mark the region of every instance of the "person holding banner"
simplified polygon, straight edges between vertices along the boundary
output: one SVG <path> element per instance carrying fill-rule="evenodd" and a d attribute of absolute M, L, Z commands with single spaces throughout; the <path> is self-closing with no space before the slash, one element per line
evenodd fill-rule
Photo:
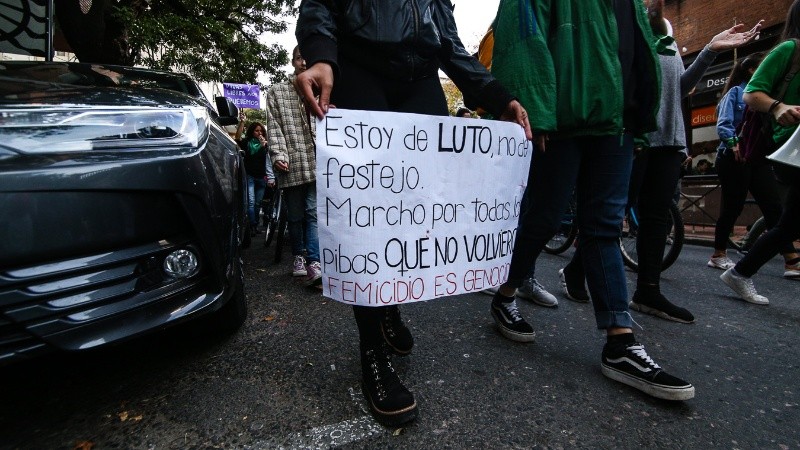
<path fill-rule="evenodd" d="M 495 303 L 512 298 L 545 245 L 556 232 L 574 189 L 577 195 L 578 245 L 598 328 L 605 330 L 607 339 L 601 355 L 601 370 L 605 376 L 658 398 L 673 400 L 686 400 L 694 397 L 694 385 L 665 372 L 650 356 L 634 336 L 628 302 L 627 281 L 618 245 L 631 173 L 634 137 L 656 130 L 660 95 L 660 71 L 654 36 L 642 0 L 616 0 L 608 2 L 587 2 L 575 0 L 501 0 L 493 28 L 496 47 L 505 50 L 493 54 L 492 73 L 514 93 L 531 113 L 533 130 L 549 136 L 547 147 L 536 153 L 528 179 L 529 205 L 520 219 L 508 279 L 495 296 Z M 504 335 L 514 341 L 526 341 L 529 333 L 521 326 L 510 326 Z"/>
<path fill-rule="evenodd" d="M 458 36 L 450 0 L 419 0 L 415 2 L 357 2 L 342 0 L 302 0 L 295 34 L 309 68 L 297 76 L 297 84 L 311 111 L 321 120 L 331 107 L 373 111 L 385 111 L 448 116 L 447 102 L 437 73 L 441 67 L 467 98 L 475 99 L 477 104 L 497 117 L 521 124 L 528 140 L 532 139 L 526 111 L 463 46 Z M 417 406 L 412 393 L 402 384 L 391 363 L 390 353 L 406 355 L 412 351 L 413 337 L 401 319 L 397 306 L 352 306 L 358 328 L 362 370 L 362 388 L 371 412 L 382 424 L 394 426 L 414 420 L 417 415 Z M 504 313 L 510 316 L 517 311 L 514 302 L 507 302 Z"/>
<path fill-rule="evenodd" d="M 772 49 L 756 70 L 746 87 L 743 98 L 748 107 L 771 116 L 773 139 L 781 147 L 773 156 L 773 167 L 778 178 L 789 187 L 784 202 L 783 212 L 776 226 L 761 236 L 743 259 L 720 276 L 721 280 L 745 300 L 751 303 L 765 305 L 769 303 L 768 298 L 757 293 L 751 277 L 769 260 L 800 237 L 800 163 L 796 150 L 800 145 L 800 137 L 797 132 L 800 121 L 800 76 L 793 77 L 783 98 L 778 100 L 771 95 L 789 70 L 794 52 L 798 52 L 797 43 L 800 38 L 800 0 L 795 0 L 789 8 L 782 35 L 782 42 Z"/>
<path fill-rule="evenodd" d="M 295 73 L 286 82 L 274 84 L 267 93 L 267 103 L 268 131 L 271 160 L 277 172 L 279 187 L 283 189 L 287 208 L 287 219 L 293 256 L 292 276 L 305 277 L 306 285 L 317 285 L 321 279 L 318 232 L 317 228 L 316 169 L 316 150 L 314 140 L 315 126 L 304 106 L 296 86 L 296 77 L 307 68 L 298 46 L 293 49 L 292 65 Z M 305 247 L 306 257 L 302 256 Z"/>

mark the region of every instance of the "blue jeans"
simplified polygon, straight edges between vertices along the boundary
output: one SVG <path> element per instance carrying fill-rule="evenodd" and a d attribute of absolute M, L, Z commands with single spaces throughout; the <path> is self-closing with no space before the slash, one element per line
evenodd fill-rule
<path fill-rule="evenodd" d="M 258 225 L 259 213 L 261 208 L 261 204 L 267 183 L 264 177 L 254 177 L 249 175 L 247 176 L 248 186 L 248 216 L 250 224 L 254 227 Z"/>
<path fill-rule="evenodd" d="M 293 255 L 301 255 L 305 244 L 308 262 L 319 262 L 319 246 L 317 225 L 316 184 L 312 182 L 296 186 L 284 188 L 284 197 L 287 208 L 287 219 Z"/>
<path fill-rule="evenodd" d="M 549 140 L 545 152 L 536 152 L 528 177 L 528 204 L 522 213 L 517 232 L 507 286 L 518 288 L 527 276 L 545 245 L 558 229 L 573 191 L 577 191 L 577 218 L 580 235 L 578 244 L 594 308 L 598 328 L 631 328 L 632 322 L 628 307 L 627 284 L 618 242 L 626 203 L 633 156 L 632 137 L 627 135 L 621 136 L 595 136 Z"/>

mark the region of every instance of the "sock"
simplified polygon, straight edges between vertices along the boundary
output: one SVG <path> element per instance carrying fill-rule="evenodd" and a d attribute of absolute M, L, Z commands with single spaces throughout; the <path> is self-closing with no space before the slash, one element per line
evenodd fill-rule
<path fill-rule="evenodd" d="M 636 342 L 633 332 L 629 333 L 614 335 L 607 335 L 607 343 L 612 345 L 625 344 L 625 345 L 634 343 Z"/>
<path fill-rule="evenodd" d="M 509 303 L 515 300 L 515 296 L 512 296 L 508 297 L 503 295 L 498 291 L 495 295 L 493 299 L 493 302 L 504 303 Z"/>

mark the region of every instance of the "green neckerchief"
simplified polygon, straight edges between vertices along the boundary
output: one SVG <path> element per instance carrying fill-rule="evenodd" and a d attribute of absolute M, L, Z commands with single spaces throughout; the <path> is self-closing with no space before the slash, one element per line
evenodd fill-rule
<path fill-rule="evenodd" d="M 655 35 L 656 40 L 655 45 L 656 50 L 659 55 L 670 56 L 675 55 L 676 51 L 669 47 L 676 41 L 673 37 L 665 35 Z"/>
<path fill-rule="evenodd" d="M 261 149 L 261 145 L 258 139 L 254 138 L 251 138 L 248 142 L 248 148 L 250 155 L 254 155 L 255 154 Z"/>

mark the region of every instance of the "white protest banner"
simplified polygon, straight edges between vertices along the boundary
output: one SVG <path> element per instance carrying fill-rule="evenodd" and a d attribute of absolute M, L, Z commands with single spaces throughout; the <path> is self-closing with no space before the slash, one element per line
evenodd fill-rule
<path fill-rule="evenodd" d="M 324 119 L 317 121 L 317 212 L 324 295 L 337 301 L 365 306 L 381 306 L 419 301 L 476 291 L 501 284 L 507 277 L 520 209 L 533 148 L 519 125 L 506 122 L 410 114 L 331 109 Z"/>

